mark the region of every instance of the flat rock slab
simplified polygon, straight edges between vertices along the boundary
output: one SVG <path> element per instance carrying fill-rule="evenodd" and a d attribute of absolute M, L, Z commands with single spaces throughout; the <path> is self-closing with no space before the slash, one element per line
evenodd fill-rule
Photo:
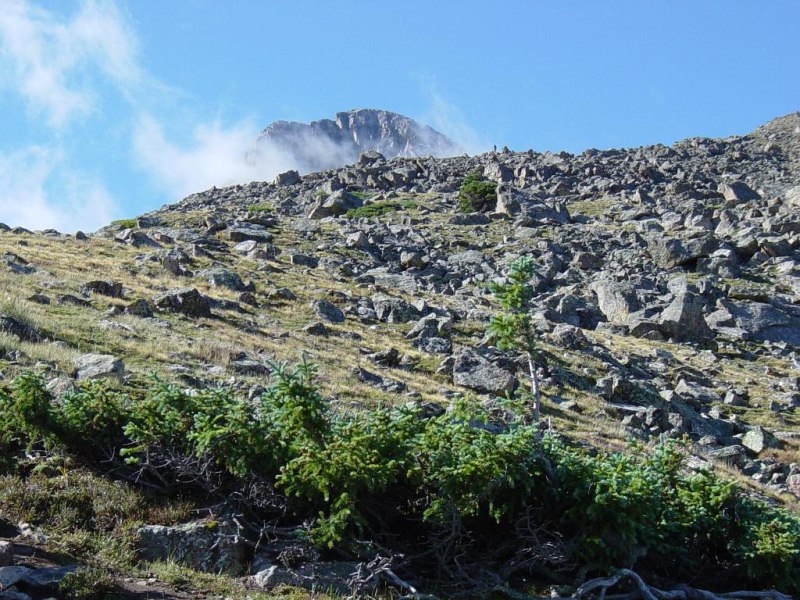
<path fill-rule="evenodd" d="M 123 361 L 111 355 L 85 354 L 75 359 L 75 377 L 80 380 L 99 379 L 114 379 L 122 383 L 125 373 Z"/>

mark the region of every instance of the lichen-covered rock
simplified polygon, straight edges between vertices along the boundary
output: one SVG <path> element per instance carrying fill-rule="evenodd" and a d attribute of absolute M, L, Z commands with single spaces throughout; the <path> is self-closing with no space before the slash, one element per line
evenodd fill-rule
<path fill-rule="evenodd" d="M 148 525 L 138 529 L 137 552 L 140 559 L 149 561 L 162 560 L 172 560 L 196 570 L 204 572 L 237 575 L 243 573 L 247 556 L 247 547 L 244 541 L 238 534 L 236 526 L 228 522 L 206 521 L 199 521 L 171 527 L 159 525 Z"/>

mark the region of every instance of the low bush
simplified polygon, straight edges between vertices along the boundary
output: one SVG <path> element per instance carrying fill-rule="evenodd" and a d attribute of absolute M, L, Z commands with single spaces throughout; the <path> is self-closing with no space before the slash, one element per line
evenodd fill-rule
<path fill-rule="evenodd" d="M 137 219 L 121 219 L 119 220 L 114 220 L 111 224 L 116 227 L 120 229 L 133 229 L 137 227 Z"/>
<path fill-rule="evenodd" d="M 247 206 L 247 211 L 251 213 L 268 213 L 274 210 L 271 205 L 263 204 L 253 204 Z"/>
<path fill-rule="evenodd" d="M 123 594 L 114 594 L 116 586 L 114 579 L 110 574 L 98 569 L 90 568 L 81 568 L 65 576 L 58 586 L 60 597 L 66 600 L 110 600 L 114 598 L 123 598 Z"/>
<path fill-rule="evenodd" d="M 377 217 L 397 211 L 414 209 L 417 205 L 415 201 L 409 200 L 387 200 L 383 201 L 379 201 L 364 205 L 360 207 L 348 210 L 346 214 L 347 218 L 368 218 Z"/>
<path fill-rule="evenodd" d="M 496 200 L 496 191 L 497 185 L 493 182 L 486 179 L 480 170 L 473 170 L 466 174 L 462 182 L 458 192 L 458 207 L 460 211 L 465 213 L 478 212 L 485 212 L 490 210 L 495 206 Z"/>
<path fill-rule="evenodd" d="M 264 521 L 308 525 L 307 532 L 318 545 L 363 552 L 367 542 L 410 555 L 430 556 L 414 566 L 422 573 L 504 571 L 509 578 L 516 571 L 538 567 L 573 576 L 581 567 L 597 573 L 630 566 L 661 577 L 706 582 L 722 581 L 776 587 L 788 593 L 800 593 L 800 519 L 787 511 L 761 503 L 709 471 L 687 472 L 681 447 L 673 443 L 618 452 L 594 451 L 541 431 L 523 415 L 498 423 L 482 405 L 463 400 L 443 415 L 425 418 L 414 406 L 343 414 L 333 411 L 317 390 L 314 366 L 303 362 L 295 366 L 274 365 L 274 381 L 260 398 L 249 400 L 225 390 L 185 390 L 155 379 L 146 388 L 115 392 L 101 384 L 90 384 L 54 403 L 40 378 L 26 373 L 0 394 L 3 454 L 20 457 L 33 445 L 66 447 L 83 457 L 112 450 L 112 468 L 143 483 L 172 492 L 199 489 L 219 500 L 235 496 L 244 510 Z M 37 516 L 47 509 L 39 492 L 49 489 L 62 500 L 56 519 L 64 526 L 86 526 L 91 519 L 115 527 L 127 498 L 113 487 L 101 496 L 73 496 L 55 483 L 44 485 L 5 485 L 0 503 Z"/>

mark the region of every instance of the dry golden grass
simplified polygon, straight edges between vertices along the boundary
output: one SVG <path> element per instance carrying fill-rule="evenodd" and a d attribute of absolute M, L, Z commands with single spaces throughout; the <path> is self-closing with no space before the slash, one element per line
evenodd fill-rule
<path fill-rule="evenodd" d="M 443 403 L 446 392 L 466 392 L 435 372 L 442 358 L 417 351 L 404 336 L 411 325 L 361 322 L 349 315 L 345 323 L 328 326 L 332 335 L 312 338 L 300 330 L 317 319 L 310 302 L 324 298 L 342 306 L 341 297 L 353 299 L 382 291 L 379 286 L 359 284 L 323 269 L 303 269 L 289 265 L 289 252 L 317 253 L 322 240 L 334 241 L 333 255 L 342 260 L 359 255 L 359 250 L 345 248 L 339 226 L 324 222 L 319 233 L 310 236 L 287 227 L 276 230 L 274 244 L 283 252 L 270 268 L 232 252 L 213 251 L 211 256 L 193 260 L 191 267 L 195 272 L 214 265 L 228 267 L 255 284 L 259 308 L 242 305 L 241 311 L 215 309 L 213 319 L 193 319 L 159 312 L 154 320 L 125 315 L 107 316 L 106 310 L 177 287 L 194 287 L 214 299 L 236 301 L 239 293 L 210 286 L 203 278 L 175 277 L 165 271 L 158 261 L 141 259 L 158 251 L 152 248 L 136 248 L 98 236 L 82 243 L 68 237 L 0 235 L 0 252 L 18 253 L 38 270 L 25 276 L 0 268 L 0 311 L 22 318 L 50 338 L 67 344 L 21 344 L 11 335 L 0 336 L 0 349 L 21 349 L 31 362 L 8 366 L 9 374 L 38 362 L 52 363 L 56 369 L 71 372 L 73 359 L 83 352 L 111 353 L 123 358 L 129 371 L 175 377 L 174 366 L 187 367 L 194 375 L 221 383 L 232 377 L 231 358 L 241 353 L 262 361 L 295 361 L 303 353 L 319 365 L 322 393 L 339 400 L 341 406 L 385 406 L 409 400 L 406 396 L 382 392 L 358 381 L 351 372 L 358 366 L 405 383 L 410 393 L 419 394 L 424 401 Z M 589 339 L 616 357 L 630 356 L 653 359 L 658 349 L 671 352 L 664 377 L 675 386 L 687 369 L 710 375 L 721 395 L 729 387 L 745 387 L 751 398 L 750 407 L 722 407 L 725 412 L 775 430 L 800 430 L 798 416 L 777 414 L 767 409 L 778 379 L 793 374 L 787 360 L 765 357 L 756 361 L 735 355 L 710 363 L 707 355 L 686 346 L 586 331 Z M 557 374 L 554 385 L 543 387 L 543 413 L 553 428 L 604 447 L 622 449 L 628 437 L 608 404 L 594 393 L 593 383 L 608 372 L 606 362 L 584 351 L 567 351 L 542 342 L 541 347 Z M 455 253 L 470 247 L 502 244 L 509 254 L 525 252 L 537 239 L 502 241 L 514 231 L 508 222 L 498 220 L 476 231 L 445 226 L 446 213 L 426 213 L 424 196 L 415 197 L 421 208 L 380 217 L 383 223 L 399 223 L 410 216 L 420 231 L 434 231 L 444 250 Z M 126 289 L 126 300 L 90 296 L 91 308 L 55 304 L 43 305 L 25 300 L 33 293 L 44 293 L 54 300 L 61 294 L 79 295 L 82 284 L 94 279 L 121 281 Z M 411 358 L 415 366 L 410 369 L 383 369 L 371 364 L 366 354 L 393 347 Z M 472 344 L 482 333 L 486 324 L 466 320 L 455 325 L 453 345 Z M 168 213 L 161 215 L 168 226 L 201 228 L 206 212 Z M 432 306 L 459 308 L 460 297 L 415 295 L 386 290 L 409 301 L 424 297 Z M 606 206 L 604 199 L 572 205 L 573 212 L 590 215 Z M 285 286 L 298 297 L 293 301 L 271 300 L 266 293 Z M 776 459 L 789 463 L 798 446 L 793 443 L 774 453 Z M 561 406 L 564 400 L 575 400 L 578 410 L 566 410 Z M 236 378 L 263 385 L 264 377 L 240 377 Z M 548 228 L 540 228 L 538 239 L 548 238 Z"/>

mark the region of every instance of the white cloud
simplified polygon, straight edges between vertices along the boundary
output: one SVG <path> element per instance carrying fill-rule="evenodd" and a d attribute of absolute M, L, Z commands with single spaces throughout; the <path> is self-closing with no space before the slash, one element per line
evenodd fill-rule
<path fill-rule="evenodd" d="M 454 104 L 450 102 L 442 95 L 431 81 L 422 81 L 423 92 L 429 97 L 430 105 L 420 120 L 445 135 L 470 154 L 477 154 L 485 152 L 490 149 L 492 145 L 486 137 L 482 135 L 469 125 L 467 120 L 460 109 Z"/>
<path fill-rule="evenodd" d="M 0 66 L 6 74 L 0 83 L 23 96 L 33 114 L 43 114 L 51 127 L 59 129 L 69 124 L 74 118 L 85 116 L 94 110 L 98 102 L 98 95 L 92 84 L 92 74 L 98 71 L 124 92 L 145 79 L 136 59 L 136 39 L 111 1 L 85 0 L 72 20 L 58 20 L 53 13 L 32 6 L 24 0 L 4 0 L 0 18 Z"/>
<path fill-rule="evenodd" d="M 167 189 L 177 199 L 189 194 L 207 189 L 213 186 L 223 186 L 270 178 L 279 172 L 292 168 L 289 160 L 267 146 L 259 146 L 259 157 L 257 161 L 245 161 L 246 149 L 253 147 L 259 129 L 253 124 L 244 122 L 225 127 L 217 122 L 195 126 L 188 144 L 181 144 L 168 140 L 161 124 L 152 115 L 141 116 L 134 129 L 133 144 L 136 159 L 154 178 L 159 185 Z"/>
<path fill-rule="evenodd" d="M 101 184 L 71 175 L 63 175 L 63 153 L 35 146 L 7 155 L 0 155 L 0 221 L 12 227 L 19 225 L 32 229 L 53 228 L 63 232 L 73 232 L 79 229 L 91 231 L 109 223 L 115 216 L 117 208 L 113 200 Z"/>

